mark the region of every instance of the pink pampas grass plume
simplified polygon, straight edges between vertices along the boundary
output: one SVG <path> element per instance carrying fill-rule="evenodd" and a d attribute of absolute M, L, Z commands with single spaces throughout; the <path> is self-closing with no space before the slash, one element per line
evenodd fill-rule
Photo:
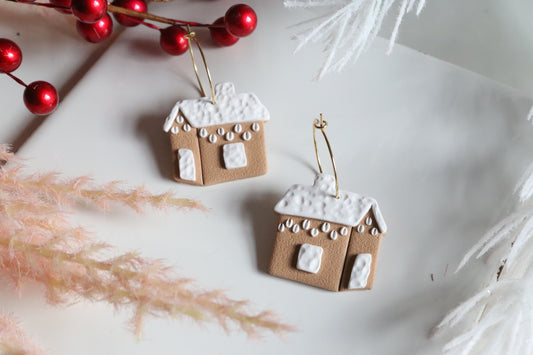
<path fill-rule="evenodd" d="M 189 279 L 177 276 L 163 261 L 146 258 L 135 252 L 119 253 L 110 245 L 94 240 L 83 227 L 72 225 L 68 219 L 77 205 L 92 205 L 105 211 L 118 203 L 141 213 L 145 208 L 168 209 L 206 210 L 200 202 L 177 197 L 171 192 L 154 195 L 142 187 L 124 189 L 117 181 L 98 186 L 90 177 L 64 178 L 59 173 L 26 174 L 22 171 L 26 168 L 24 161 L 15 157 L 6 145 L 0 145 L 0 202 L 0 275 L 9 278 L 20 293 L 20 284 L 29 280 L 39 283 L 45 289 L 47 300 L 52 304 L 65 304 L 80 299 L 107 302 L 119 310 L 131 312 L 131 325 L 135 334 L 140 335 L 145 317 L 188 317 L 201 322 L 217 323 L 226 330 L 239 329 L 252 337 L 268 330 L 281 335 L 292 330 L 290 326 L 283 324 L 269 311 L 254 313 L 250 311 L 245 301 L 233 300 L 220 291 L 206 291 L 195 286 Z M 2 346 L 17 349 L 18 343 L 7 337 Z"/>

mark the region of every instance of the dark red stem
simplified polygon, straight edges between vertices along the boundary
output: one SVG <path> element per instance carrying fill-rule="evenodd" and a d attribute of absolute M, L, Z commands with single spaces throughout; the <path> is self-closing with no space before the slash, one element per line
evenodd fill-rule
<path fill-rule="evenodd" d="M 12 78 L 12 79 L 21 85 L 25 87 L 29 86 L 23 81 L 17 77 L 10 73 L 2 72 L 5 74 Z M 2 73 L 1 71 L 0 73 Z"/>

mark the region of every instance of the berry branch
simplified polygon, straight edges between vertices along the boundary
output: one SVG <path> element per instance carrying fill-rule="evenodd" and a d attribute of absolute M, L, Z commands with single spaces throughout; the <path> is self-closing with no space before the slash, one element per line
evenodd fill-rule
<path fill-rule="evenodd" d="M 4 73 L 19 84 L 25 87 L 23 96 L 24 102 L 29 111 L 37 115 L 47 115 L 54 111 L 58 103 L 58 95 L 54 86 L 47 82 L 43 81 L 37 81 L 27 84 L 24 81 L 12 74 L 22 63 L 22 52 L 16 43 L 10 40 L 0 38 L 0 73 Z"/>
<path fill-rule="evenodd" d="M 108 38 L 113 33 L 113 20 L 110 13 L 121 26 L 132 27 L 141 24 L 151 29 L 159 31 L 159 40 L 161 48 L 167 53 L 173 55 L 181 55 L 189 49 L 189 43 L 187 39 L 188 27 L 208 28 L 214 42 L 220 46 L 231 46 L 238 42 L 239 38 L 249 36 L 255 29 L 257 25 L 257 16 L 255 12 L 250 6 L 243 4 L 232 5 L 226 12 L 224 16 L 220 17 L 211 24 L 186 21 L 163 17 L 147 12 L 147 6 L 145 0 L 116 0 L 108 4 L 106 0 L 49 0 L 49 3 L 35 2 L 31 0 L 5 0 L 11 2 L 53 8 L 65 14 L 76 17 L 76 28 L 81 37 L 92 43 L 98 43 Z M 6 74 L 21 85 L 26 87 L 24 94 L 24 101 L 28 109 L 36 115 L 47 115 L 54 111 L 58 103 L 58 97 L 57 92 L 51 84 L 43 81 L 34 82 L 28 85 L 11 73 L 20 66 L 22 59 L 22 53 L 19 47 L 12 41 L 0 38 L 0 73 Z M 150 21 L 170 25 L 164 29 L 145 21 Z"/>

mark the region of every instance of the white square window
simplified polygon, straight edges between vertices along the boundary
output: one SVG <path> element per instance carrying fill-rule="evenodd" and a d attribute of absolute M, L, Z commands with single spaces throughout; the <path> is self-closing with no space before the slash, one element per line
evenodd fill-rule
<path fill-rule="evenodd" d="M 226 170 L 227 169 L 232 169 L 239 168 L 247 166 L 247 161 L 244 144 L 241 142 L 237 143 L 224 144 L 223 148 L 223 157 Z"/>
<path fill-rule="evenodd" d="M 297 269 L 315 274 L 319 271 L 323 252 L 323 248 L 321 247 L 308 244 L 302 244 L 299 250 L 297 265 Z"/>

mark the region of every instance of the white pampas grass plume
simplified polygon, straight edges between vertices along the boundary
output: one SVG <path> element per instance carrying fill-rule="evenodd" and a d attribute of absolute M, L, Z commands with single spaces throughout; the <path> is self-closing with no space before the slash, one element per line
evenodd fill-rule
<path fill-rule="evenodd" d="M 449 339 L 443 349 L 444 353 L 463 354 L 481 353 L 486 354 L 533 354 L 533 207 L 531 203 L 533 195 L 533 164 L 526 171 L 515 190 L 519 201 L 515 211 L 493 227 L 466 253 L 457 270 L 461 270 L 470 259 L 484 257 L 490 252 L 500 263 L 497 268 L 492 269 L 488 275 L 490 282 L 476 294 L 450 311 L 434 329 L 433 336 L 451 333 L 453 328 L 459 333 Z"/>
<path fill-rule="evenodd" d="M 532 106 L 529 112 L 527 117 L 528 121 L 532 121 L 533 123 L 533 108 Z"/>
<path fill-rule="evenodd" d="M 532 197 L 533 193 L 533 164 L 531 164 L 523 176 L 516 188 L 515 193 L 517 193 L 520 201 L 522 203 L 528 200 Z M 533 114 L 533 108 L 529 118 L 531 121 Z"/>
<path fill-rule="evenodd" d="M 393 5 L 399 4 L 399 10 L 389 43 L 388 54 L 391 52 L 398 36 L 399 28 L 405 15 L 414 11 L 419 15 L 425 4 L 426 0 L 285 0 L 284 5 L 289 8 L 307 8 L 322 7 L 330 10 L 327 14 L 305 22 L 309 27 L 295 36 L 299 43 L 295 51 L 299 50 L 310 42 L 325 42 L 324 49 L 327 53 L 325 61 L 318 75 L 318 79 L 332 71 L 341 71 L 348 62 L 357 60 L 375 38 L 382 24 L 385 17 Z"/>

